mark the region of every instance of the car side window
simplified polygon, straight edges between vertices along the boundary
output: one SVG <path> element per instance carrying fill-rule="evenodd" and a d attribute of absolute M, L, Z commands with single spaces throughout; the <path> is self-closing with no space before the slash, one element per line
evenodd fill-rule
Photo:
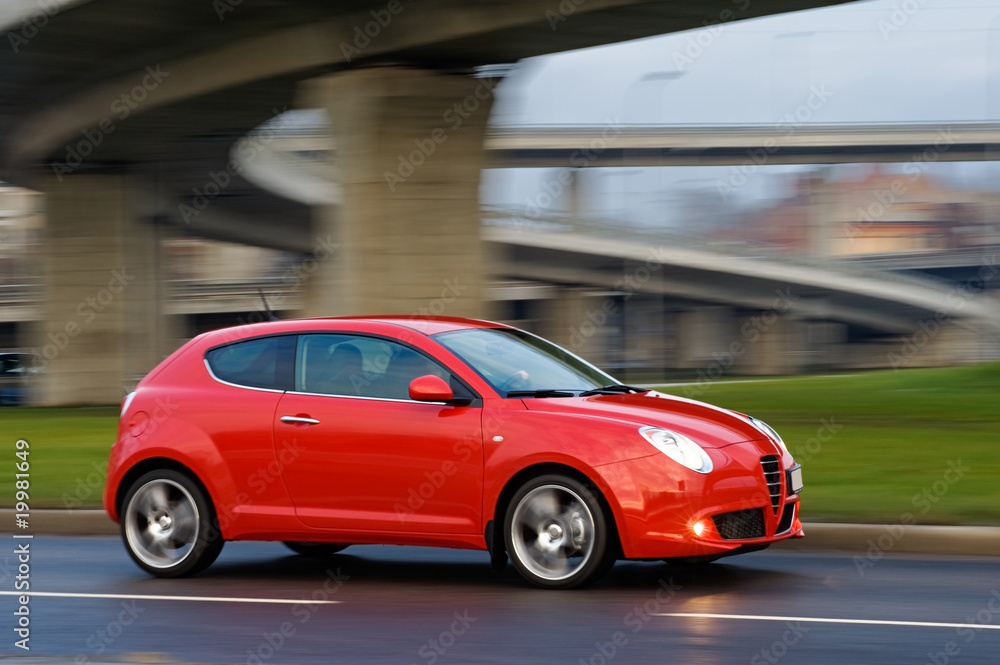
<path fill-rule="evenodd" d="M 279 390 L 287 390 L 290 386 L 291 372 L 295 341 L 295 336 L 275 336 L 244 341 L 212 349 L 206 355 L 206 359 L 214 375 L 220 380 L 241 386 Z"/>
<path fill-rule="evenodd" d="M 473 396 L 467 388 L 445 368 L 424 354 L 404 345 L 378 338 L 340 334 L 316 334 L 299 336 L 295 380 L 295 391 L 321 394 L 409 400 L 409 383 L 419 376 L 430 374 L 438 376 L 451 384 L 457 396 Z"/>

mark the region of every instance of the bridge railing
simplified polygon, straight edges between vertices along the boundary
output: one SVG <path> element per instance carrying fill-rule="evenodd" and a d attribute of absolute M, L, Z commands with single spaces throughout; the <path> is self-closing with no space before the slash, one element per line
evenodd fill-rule
<path fill-rule="evenodd" d="M 188 302 L 204 300 L 240 302 L 242 309 L 257 309 L 263 307 L 263 302 L 259 298 L 262 291 L 269 305 L 276 310 L 285 309 L 294 297 L 298 296 L 299 290 L 289 285 L 288 280 L 278 277 L 263 277 L 247 280 L 183 279 L 165 280 L 166 302 Z M 11 280 L 0 283 L 0 305 L 41 305 L 44 295 L 44 285 L 41 278 L 29 280 L 23 278 L 19 280 Z"/>

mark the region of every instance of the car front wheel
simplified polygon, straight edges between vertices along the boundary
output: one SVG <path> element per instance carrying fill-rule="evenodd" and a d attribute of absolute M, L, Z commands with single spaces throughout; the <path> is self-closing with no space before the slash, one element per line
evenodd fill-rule
<path fill-rule="evenodd" d="M 565 589 L 576 587 L 595 580 L 606 572 L 615 559 L 611 556 L 608 522 L 594 491 L 576 480 L 562 475 L 546 475 L 527 481 L 513 496 L 506 513 L 504 534 L 508 553 L 520 574 L 531 583 L 544 588 Z"/>
<path fill-rule="evenodd" d="M 130 555 L 141 568 L 158 577 L 178 577 L 195 574 L 208 567 L 217 558 L 224 544 L 212 507 L 200 486 L 187 476 L 177 471 L 164 469 L 148 472 L 142 476 L 131 486 L 124 500 L 121 522 L 123 540 Z"/>

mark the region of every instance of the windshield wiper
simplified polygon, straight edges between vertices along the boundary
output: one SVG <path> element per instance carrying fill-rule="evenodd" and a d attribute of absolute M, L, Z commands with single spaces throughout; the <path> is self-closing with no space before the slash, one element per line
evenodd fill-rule
<path fill-rule="evenodd" d="M 574 397 L 576 393 L 565 390 L 553 389 L 539 389 L 537 390 L 515 390 L 506 392 L 506 397 L 538 397 L 542 398 L 549 397 Z"/>
<path fill-rule="evenodd" d="M 622 384 L 613 384 L 581 392 L 580 396 L 604 395 L 619 394 L 624 393 L 628 394 L 633 393 L 641 393 L 650 392 L 646 389 Z"/>

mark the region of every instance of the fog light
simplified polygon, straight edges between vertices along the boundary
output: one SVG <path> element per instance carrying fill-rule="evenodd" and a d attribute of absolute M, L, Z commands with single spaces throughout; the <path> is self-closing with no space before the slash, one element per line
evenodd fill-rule
<path fill-rule="evenodd" d="M 703 535 L 706 531 L 707 527 L 704 521 L 696 521 L 693 526 L 692 529 L 695 535 L 699 537 Z"/>

